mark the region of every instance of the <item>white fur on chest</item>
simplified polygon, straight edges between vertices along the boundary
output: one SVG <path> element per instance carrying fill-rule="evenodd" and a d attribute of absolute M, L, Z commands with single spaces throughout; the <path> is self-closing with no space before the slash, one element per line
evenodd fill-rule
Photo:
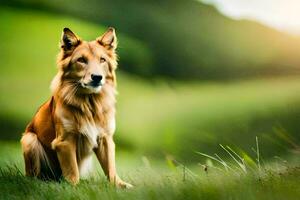
<path fill-rule="evenodd" d="M 116 128 L 116 124 L 114 116 L 113 118 L 112 116 L 109 120 L 108 127 L 105 129 L 107 129 L 107 133 L 112 135 L 113 134 L 114 134 Z"/>
<path fill-rule="evenodd" d="M 99 126 L 96 125 L 89 122 L 85 122 L 87 123 L 82 124 L 80 128 L 79 133 L 82 134 L 87 137 L 92 146 L 95 147 L 97 144 L 97 138 L 102 136 L 100 135 L 103 134 L 103 129 Z"/>
<path fill-rule="evenodd" d="M 63 112 L 59 112 L 57 113 L 62 123 L 63 129 L 67 132 L 72 132 L 81 134 L 85 136 L 88 140 L 90 144 L 94 147 L 97 145 L 97 138 L 103 136 L 103 134 L 107 134 L 112 135 L 114 132 L 116 128 L 114 115 L 111 115 L 108 119 L 106 127 L 102 127 L 98 124 L 97 124 L 93 121 L 89 121 L 81 122 L 81 124 L 77 124 L 71 119 L 66 117 Z"/>

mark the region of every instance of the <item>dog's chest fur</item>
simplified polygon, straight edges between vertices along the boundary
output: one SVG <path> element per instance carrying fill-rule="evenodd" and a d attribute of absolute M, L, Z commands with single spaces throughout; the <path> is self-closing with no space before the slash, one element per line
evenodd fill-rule
<path fill-rule="evenodd" d="M 100 138 L 103 133 L 104 135 L 104 131 L 105 129 L 94 123 L 88 122 L 87 121 L 84 125 L 83 123 L 79 129 L 79 134 L 81 134 L 87 138 L 89 142 L 93 147 L 97 146 L 97 139 L 99 136 Z"/>
<path fill-rule="evenodd" d="M 108 135 L 112 135 L 115 130 L 115 88 L 108 84 L 109 85 L 104 86 L 100 94 L 99 95 L 79 97 L 75 96 L 67 101 L 68 105 L 61 103 L 59 107 L 56 110 L 56 115 L 61 123 L 64 133 L 69 134 L 77 134 L 78 138 L 78 143 L 86 149 L 91 149 L 97 146 L 97 139 L 105 134 Z"/>
<path fill-rule="evenodd" d="M 104 114 L 100 115 L 103 119 L 99 119 L 99 116 L 98 117 L 90 118 L 83 115 L 79 115 L 73 112 L 74 116 L 67 115 L 62 111 L 59 115 L 60 120 L 65 133 L 71 134 L 75 134 L 78 136 L 78 140 L 83 140 L 78 142 L 85 147 L 93 147 L 91 148 L 97 147 L 97 139 L 105 134 L 113 134 L 115 130 L 115 121 L 114 114 L 109 112 L 108 112 Z"/>

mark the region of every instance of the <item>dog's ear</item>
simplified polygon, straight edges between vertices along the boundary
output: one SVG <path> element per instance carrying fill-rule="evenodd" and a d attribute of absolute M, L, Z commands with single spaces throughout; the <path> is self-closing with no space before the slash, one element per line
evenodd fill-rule
<path fill-rule="evenodd" d="M 103 46 L 109 50 L 115 50 L 117 47 L 117 38 L 115 33 L 115 29 L 111 27 L 103 34 L 103 35 L 98 38 L 97 39 L 98 43 Z"/>
<path fill-rule="evenodd" d="M 76 47 L 77 46 L 80 44 L 81 40 L 68 28 L 64 28 L 63 31 L 61 39 L 61 47 L 64 51 L 68 52 L 69 51 L 73 51 Z"/>

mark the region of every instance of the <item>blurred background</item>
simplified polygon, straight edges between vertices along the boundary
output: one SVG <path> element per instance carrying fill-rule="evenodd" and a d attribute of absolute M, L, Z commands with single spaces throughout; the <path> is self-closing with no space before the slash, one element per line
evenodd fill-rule
<path fill-rule="evenodd" d="M 201 159 L 194 151 L 199 151 L 211 154 L 221 151 L 219 144 L 225 144 L 246 155 L 256 153 L 251 150 L 255 145 L 255 137 L 258 137 L 262 156 L 267 160 L 276 156 L 287 157 L 299 152 L 300 138 L 300 12 L 300 3 L 296 0 L 275 0 L 257 0 L 253 1 L 239 0 L 164 0 L 158 1 L 144 0 L 116 1 L 104 0 L 61 0 L 0 0 L 0 7 L 0 126 L 0 144 L 13 143 L 17 145 L 22 133 L 39 106 L 50 97 L 49 85 L 56 72 L 55 61 L 62 29 L 67 26 L 85 40 L 92 40 L 101 35 L 109 25 L 115 27 L 119 41 L 119 51 L 117 122 L 117 130 L 115 136 L 118 151 L 161 159 L 170 156 L 185 162 L 195 162 Z"/>

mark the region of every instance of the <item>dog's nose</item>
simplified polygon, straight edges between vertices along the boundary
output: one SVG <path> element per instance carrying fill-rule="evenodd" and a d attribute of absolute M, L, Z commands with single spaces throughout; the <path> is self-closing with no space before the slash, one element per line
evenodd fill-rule
<path fill-rule="evenodd" d="M 102 76 L 101 75 L 97 75 L 93 74 L 91 76 L 92 81 L 97 84 L 100 83 L 101 79 L 102 81 Z"/>

